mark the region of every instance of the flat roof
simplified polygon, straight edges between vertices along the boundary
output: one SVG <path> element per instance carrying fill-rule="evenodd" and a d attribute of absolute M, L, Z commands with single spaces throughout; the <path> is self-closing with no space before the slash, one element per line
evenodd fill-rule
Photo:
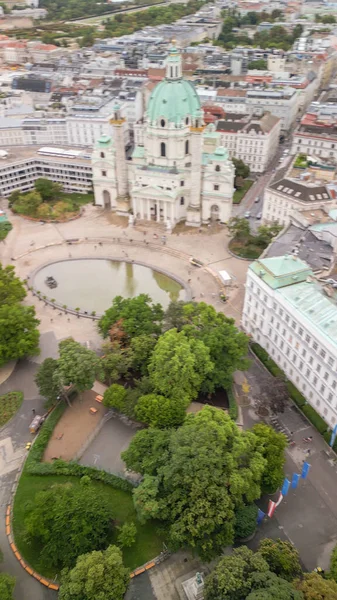
<path fill-rule="evenodd" d="M 68 162 L 88 164 L 91 160 L 92 148 L 87 147 L 77 148 L 65 147 L 66 150 L 75 152 L 79 152 L 79 155 L 75 157 L 69 157 L 39 154 L 38 151 L 44 147 L 42 146 L 28 146 L 24 147 L 16 146 L 7 146 L 3 148 L 8 152 L 8 157 L 0 159 L 0 168 L 5 166 L 14 165 L 24 160 L 33 159 L 39 159 L 40 161 L 44 161 L 61 163 L 65 161 Z"/>

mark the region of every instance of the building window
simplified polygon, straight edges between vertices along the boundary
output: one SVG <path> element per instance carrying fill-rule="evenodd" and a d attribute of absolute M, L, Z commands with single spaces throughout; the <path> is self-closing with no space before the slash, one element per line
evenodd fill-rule
<path fill-rule="evenodd" d="M 337 385 L 337 382 L 334 380 L 332 383 L 332 389 L 336 389 Z"/>
<path fill-rule="evenodd" d="M 162 157 L 166 157 L 166 145 L 163 141 L 160 145 L 160 156 Z"/>
<path fill-rule="evenodd" d="M 215 169 L 216 172 L 220 172 L 220 170 L 221 170 L 219 165 L 217 165 L 216 164 Z"/>
<path fill-rule="evenodd" d="M 182 181 L 184 180 L 180 181 L 180 186 L 183 187 L 184 185 L 184 181 Z"/>
<path fill-rule="evenodd" d="M 303 368 L 303 361 L 300 361 L 299 366 L 299 370 L 302 370 Z"/>
<path fill-rule="evenodd" d="M 188 139 L 185 143 L 185 155 L 188 155 L 189 153 L 189 143 Z"/>
<path fill-rule="evenodd" d="M 181 197 L 180 200 L 180 205 L 184 205 L 185 203 L 184 197 Z"/>
<path fill-rule="evenodd" d="M 107 176 L 107 172 L 104 170 L 100 173 L 102 173 L 102 176 Z"/>
<path fill-rule="evenodd" d="M 328 363 L 330 367 L 332 367 L 334 363 L 334 359 L 331 357 L 328 358 Z"/>
<path fill-rule="evenodd" d="M 327 399 L 329 403 L 331 403 L 333 399 L 333 393 L 330 392 L 328 395 L 328 398 Z"/>
<path fill-rule="evenodd" d="M 329 377 L 329 376 L 328 372 L 325 372 L 324 376 L 324 380 L 327 381 Z"/>
<path fill-rule="evenodd" d="M 307 334 L 305 338 L 305 341 L 309 344 L 311 339 L 309 335 Z"/>
<path fill-rule="evenodd" d="M 310 373 L 311 373 L 310 369 L 307 369 L 306 372 L 306 377 L 309 378 L 310 377 Z"/>
<path fill-rule="evenodd" d="M 320 356 L 324 359 L 325 359 L 326 354 L 325 350 L 322 349 L 320 352 Z"/>
<path fill-rule="evenodd" d="M 219 185 L 216 185 L 215 183 L 214 187 L 214 191 L 219 191 Z"/>
<path fill-rule="evenodd" d="M 313 381 L 313 385 L 316 385 L 318 380 L 316 376 L 314 376 Z"/>
<path fill-rule="evenodd" d="M 316 371 L 319 373 L 321 370 L 321 365 L 319 364 L 317 364 Z"/>
<path fill-rule="evenodd" d="M 322 383 L 320 390 L 321 394 L 324 394 L 325 388 L 325 387 Z"/>
<path fill-rule="evenodd" d="M 317 342 L 313 342 L 313 346 L 312 346 L 315 352 L 316 350 L 317 352 L 318 346 Z"/>
<path fill-rule="evenodd" d="M 283 309 L 280 309 L 279 312 L 280 317 L 284 316 L 283 315 Z"/>
<path fill-rule="evenodd" d="M 309 358 L 309 364 L 312 365 L 313 363 L 313 358 L 311 355 Z"/>
<path fill-rule="evenodd" d="M 305 357 L 306 355 L 306 349 L 303 349 L 302 352 L 302 356 Z"/>
<path fill-rule="evenodd" d="M 189 119 L 187 116 L 185 120 L 186 125 L 190 124 L 189 123 Z"/>
<path fill-rule="evenodd" d="M 104 152 L 100 152 L 100 156 L 101 158 L 105 158 L 105 156 Z"/>
<path fill-rule="evenodd" d="M 165 120 L 163 119 L 161 119 L 160 123 L 161 127 L 163 127 L 164 129 L 165 125 Z"/>
<path fill-rule="evenodd" d="M 289 323 L 289 319 L 290 319 L 289 315 L 286 315 L 285 320 L 288 324 Z"/>

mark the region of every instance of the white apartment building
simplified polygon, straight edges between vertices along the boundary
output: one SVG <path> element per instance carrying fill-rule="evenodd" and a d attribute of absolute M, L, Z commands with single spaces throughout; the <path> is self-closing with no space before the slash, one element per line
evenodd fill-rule
<path fill-rule="evenodd" d="M 299 94 L 298 90 L 289 87 L 285 87 L 279 90 L 274 89 L 248 89 L 246 95 L 246 112 L 253 115 L 262 114 L 267 111 L 280 118 L 282 130 L 288 131 L 296 119 L 299 107 Z"/>
<path fill-rule="evenodd" d="M 262 346 L 306 399 L 332 429 L 337 421 L 337 292 L 332 287 L 316 280 L 307 264 L 295 256 L 287 256 L 260 259 L 250 265 L 247 274 L 245 298 L 242 319 L 243 329 L 258 343 Z"/>
<path fill-rule="evenodd" d="M 333 162 L 337 162 L 337 136 L 335 127 L 328 127 L 315 128 L 307 126 L 301 126 L 299 130 L 294 133 L 292 145 L 292 153 L 302 153 L 311 156 L 329 159 Z"/>
<path fill-rule="evenodd" d="M 13 118 L 7 117 L 0 117 L 0 147 L 9 146 L 21 146 L 21 147 L 25 145 L 25 140 L 24 133 L 22 127 L 22 119 Z"/>
<path fill-rule="evenodd" d="M 290 217 L 294 212 L 299 211 L 299 212 L 318 209 L 323 207 L 327 211 L 337 206 L 337 198 L 332 198 L 329 193 L 327 186 L 298 179 L 284 178 L 273 183 L 265 189 L 262 218 L 264 223 L 269 223 L 276 222 L 282 225 L 287 225 L 290 221 Z"/>
<path fill-rule="evenodd" d="M 65 191 L 73 192 L 86 193 L 92 190 L 92 178 L 91 155 L 84 150 L 63 150 L 59 148 L 44 147 L 40 148 L 31 148 L 15 149 L 15 151 L 8 153 L 6 157 L 0 159 L 0 196 L 8 197 L 14 190 L 19 190 L 25 192 L 32 190 L 36 179 L 43 177 L 47 178 L 62 185 Z"/>
<path fill-rule="evenodd" d="M 234 157 L 243 160 L 250 168 L 252 172 L 263 173 L 275 155 L 278 147 L 281 127 L 281 122 L 279 118 L 267 113 L 259 118 L 251 118 L 246 116 L 226 114 L 226 119 L 218 121 L 217 130 L 221 136 L 221 144 L 228 149 L 230 158 Z"/>

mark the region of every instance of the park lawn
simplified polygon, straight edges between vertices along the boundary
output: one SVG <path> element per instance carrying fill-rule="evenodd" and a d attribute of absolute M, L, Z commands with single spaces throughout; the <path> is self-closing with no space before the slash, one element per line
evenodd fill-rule
<path fill-rule="evenodd" d="M 67 201 L 72 202 L 73 206 L 77 206 L 78 208 L 86 204 L 93 202 L 94 198 L 94 197 L 93 193 L 88 193 L 84 194 L 78 193 L 69 193 L 63 192 L 58 199 L 58 201 Z"/>
<path fill-rule="evenodd" d="M 249 180 L 245 180 L 242 187 L 238 189 L 235 190 L 233 197 L 233 204 L 240 204 L 241 201 L 254 182 L 255 181 Z"/>
<path fill-rule="evenodd" d="M 9 421 L 15 414 L 20 407 L 22 403 L 23 399 L 23 392 L 17 392 L 13 391 L 6 394 L 0 397 L 0 427 Z"/>
<path fill-rule="evenodd" d="M 49 489 L 52 485 L 70 482 L 75 486 L 80 486 L 80 477 L 59 476 L 55 475 L 47 476 L 29 475 L 24 472 L 21 476 L 15 497 L 13 511 L 13 528 L 15 543 L 23 557 L 34 570 L 48 578 L 54 578 L 56 574 L 53 568 L 47 567 L 44 563 L 40 546 L 29 544 L 25 537 L 25 520 L 32 508 L 35 495 L 39 492 Z M 159 554 L 163 548 L 164 539 L 156 531 L 157 523 L 149 522 L 144 525 L 138 524 L 136 513 L 134 508 L 131 494 L 100 482 L 92 481 L 90 485 L 94 486 L 101 498 L 105 497 L 113 508 L 117 525 L 122 524 L 126 521 L 134 521 L 137 527 L 137 534 L 136 543 L 129 548 L 123 549 L 124 565 L 132 570 L 150 560 Z M 111 543 L 115 543 L 118 531 L 111 535 Z"/>

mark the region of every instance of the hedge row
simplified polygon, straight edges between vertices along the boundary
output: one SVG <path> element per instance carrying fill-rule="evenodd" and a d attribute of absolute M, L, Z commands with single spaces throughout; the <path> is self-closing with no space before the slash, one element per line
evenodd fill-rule
<path fill-rule="evenodd" d="M 54 410 L 43 425 L 37 438 L 31 448 L 25 464 L 25 472 L 32 475 L 57 475 L 76 476 L 81 477 L 86 475 L 95 480 L 111 485 L 112 487 L 126 491 L 131 491 L 134 486 L 128 481 L 117 476 L 98 469 L 94 467 L 89 467 L 81 465 L 74 461 L 68 462 L 58 459 L 50 463 L 46 463 L 42 462 L 44 452 L 53 433 L 55 427 L 66 407 L 64 403 L 60 403 Z"/>
<path fill-rule="evenodd" d="M 238 417 L 238 408 L 236 400 L 232 388 L 228 388 L 230 389 L 227 389 L 227 394 L 229 405 L 229 414 L 230 418 L 234 421 L 237 421 Z"/>
<path fill-rule="evenodd" d="M 273 376 L 278 377 L 283 379 L 285 376 L 284 372 L 280 369 L 276 363 L 272 360 L 267 352 L 258 344 L 254 342 L 255 343 L 251 343 L 251 349 L 266 367 L 270 372 Z"/>
<path fill-rule="evenodd" d="M 267 352 L 258 344 L 254 342 L 250 344 L 252 350 L 270 372 L 273 376 L 281 378 L 286 381 L 286 385 L 288 390 L 289 396 L 302 411 L 315 428 L 317 429 L 319 433 L 323 434 L 327 431 L 328 427 L 322 417 L 316 412 L 314 408 L 307 403 L 305 398 L 294 385 L 294 384 L 287 380 L 285 374 L 269 356 Z"/>

